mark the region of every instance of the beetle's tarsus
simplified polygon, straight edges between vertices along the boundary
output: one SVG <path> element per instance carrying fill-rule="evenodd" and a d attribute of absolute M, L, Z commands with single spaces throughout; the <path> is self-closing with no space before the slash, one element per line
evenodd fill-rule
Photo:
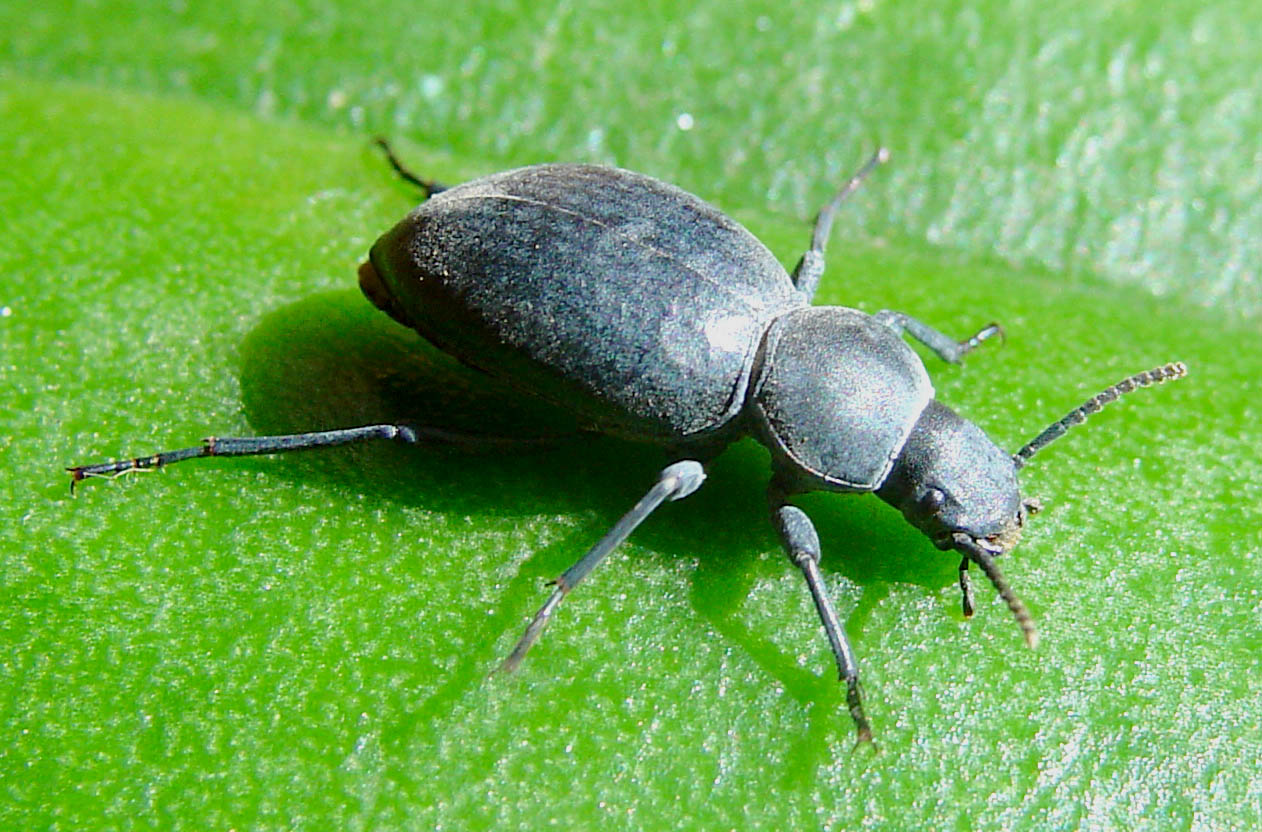
<path fill-rule="evenodd" d="M 1002 344 L 1005 333 L 999 324 L 991 322 L 970 337 L 962 340 L 958 340 L 907 314 L 896 310 L 886 309 L 873 314 L 873 319 L 900 334 L 909 336 L 929 349 L 942 360 L 954 364 L 959 364 L 965 356 L 988 339 L 998 335 Z"/>
<path fill-rule="evenodd" d="M 532 619 L 525 631 L 510 653 L 498 666 L 498 672 L 505 673 L 512 673 L 519 667 L 526 654 L 534 644 L 538 641 L 556 608 L 569 591 L 558 580 L 550 583 L 556 584 L 556 588 Z"/>
<path fill-rule="evenodd" d="M 1006 342 L 1006 333 L 1002 326 L 996 322 L 990 322 L 974 335 L 959 344 L 961 357 L 979 346 L 985 341 L 993 337 L 998 337 L 1001 348 Z"/>
<path fill-rule="evenodd" d="M 185 452 L 170 452 L 161 454 L 80 466 L 72 466 L 65 469 L 71 475 L 70 490 L 74 496 L 76 484 L 89 478 L 99 478 L 112 480 L 134 472 L 145 472 L 158 469 L 170 461 L 173 454 L 180 454 Z"/>
<path fill-rule="evenodd" d="M 847 684 L 846 702 L 848 710 L 856 729 L 856 747 L 866 743 L 870 744 L 873 740 L 872 730 L 863 708 L 857 678 L 846 680 Z"/>

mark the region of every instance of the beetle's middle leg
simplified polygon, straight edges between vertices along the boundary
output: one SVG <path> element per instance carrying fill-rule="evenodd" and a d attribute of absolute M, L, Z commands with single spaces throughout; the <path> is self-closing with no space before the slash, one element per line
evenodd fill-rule
<path fill-rule="evenodd" d="M 568 593 L 576 586 L 609 554 L 619 545 L 658 507 L 667 500 L 677 500 L 690 495 L 703 483 L 706 477 L 703 466 L 697 460 L 684 460 L 668 466 L 660 472 L 658 480 L 640 500 L 577 562 L 556 579 L 554 591 L 538 611 L 509 655 L 501 664 L 500 671 L 511 672 L 518 666 L 528 651 L 538 640 L 556 608 Z"/>
<path fill-rule="evenodd" d="M 790 561 L 802 571 L 835 658 L 841 681 L 845 682 L 847 707 L 857 730 L 857 743 L 872 742 L 871 728 L 864 711 L 860 693 L 858 664 L 844 629 L 826 593 L 819 567 L 821 552 L 819 538 L 809 517 L 799 508 L 784 502 L 784 498 L 774 486 L 769 493 L 773 520 Z"/>
<path fill-rule="evenodd" d="M 991 322 L 969 338 L 958 341 L 923 322 L 904 313 L 891 310 L 881 310 L 871 317 L 901 334 L 907 334 L 927 347 L 943 360 L 952 363 L 960 363 L 962 358 L 985 341 L 995 336 L 999 336 L 1001 343 L 1004 338 L 1004 331 L 998 323 Z"/>

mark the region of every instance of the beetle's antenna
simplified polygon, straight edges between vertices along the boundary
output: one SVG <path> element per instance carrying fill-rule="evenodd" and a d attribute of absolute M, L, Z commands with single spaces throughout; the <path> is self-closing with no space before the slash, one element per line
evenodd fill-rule
<path fill-rule="evenodd" d="M 1154 369 L 1131 376 L 1113 385 L 1091 398 L 1043 431 L 1014 454 L 1012 458 L 1016 468 L 1020 469 L 1037 452 L 1065 434 L 1069 428 L 1085 421 L 1088 416 L 1101 410 L 1104 406 L 1137 389 L 1184 377 L 1188 371 L 1184 362 L 1172 362 Z"/>

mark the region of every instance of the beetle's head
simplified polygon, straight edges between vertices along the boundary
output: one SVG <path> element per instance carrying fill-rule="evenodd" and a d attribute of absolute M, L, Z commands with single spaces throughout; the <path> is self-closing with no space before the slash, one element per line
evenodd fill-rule
<path fill-rule="evenodd" d="M 876 493 L 903 513 L 907 520 L 943 549 L 960 548 L 957 541 L 961 536 L 993 555 L 1004 554 L 1016 545 L 1027 517 L 1038 508 L 1034 502 L 1021 500 L 1017 480 L 1017 467 L 1011 455 L 999 449 L 980 429 L 937 401 L 931 400 L 920 416 L 887 477 Z"/>
<path fill-rule="evenodd" d="M 966 616 L 972 613 L 972 598 L 967 576 L 968 565 L 975 562 L 986 574 L 1017 618 L 1031 647 L 1038 640 L 1033 622 L 1021 601 L 1012 592 L 992 559 L 1013 549 L 1029 516 L 1039 511 L 1038 501 L 1020 497 L 1016 472 L 1038 451 L 1124 393 L 1187 374 L 1185 365 L 1177 362 L 1132 376 L 1096 395 L 1039 434 L 1012 456 L 1000 450 L 979 428 L 932 399 L 919 418 L 888 475 L 877 492 L 880 497 L 900 509 L 908 521 L 925 533 L 940 549 L 956 549 L 964 556 L 959 569 Z"/>
<path fill-rule="evenodd" d="M 973 614 L 973 600 L 968 578 L 969 565 L 976 562 L 990 579 L 1016 617 L 1030 646 L 1037 642 L 1037 633 L 1031 616 L 1007 584 L 992 558 L 1010 551 L 1018 541 L 1027 517 L 1039 509 L 1037 502 L 1022 499 L 1017 485 L 1015 458 L 999 449 L 979 428 L 932 399 L 919 418 L 885 482 L 877 492 L 880 497 L 901 510 L 907 520 L 928 536 L 940 548 L 961 551 L 960 580 L 965 616 Z"/>

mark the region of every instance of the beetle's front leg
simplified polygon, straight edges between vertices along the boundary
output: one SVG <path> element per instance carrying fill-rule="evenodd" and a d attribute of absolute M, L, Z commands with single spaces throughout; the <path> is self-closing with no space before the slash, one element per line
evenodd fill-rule
<path fill-rule="evenodd" d="M 999 324 L 992 322 L 967 339 L 958 341 L 923 322 L 904 313 L 891 310 L 882 310 L 871 316 L 877 321 L 893 329 L 901 335 L 905 333 L 926 346 L 940 358 L 949 363 L 959 363 L 963 357 L 985 341 L 997 335 L 1002 342 L 1004 335 L 1003 329 Z"/>
<path fill-rule="evenodd" d="M 836 660 L 840 679 L 846 683 L 846 697 L 848 709 L 857 729 L 857 743 L 872 742 L 872 733 L 862 705 L 857 662 L 843 627 L 826 593 L 819 566 L 821 556 L 819 538 L 809 517 L 798 507 L 785 503 L 783 495 L 774 486 L 769 493 L 773 520 L 789 560 L 802 571 Z"/>

